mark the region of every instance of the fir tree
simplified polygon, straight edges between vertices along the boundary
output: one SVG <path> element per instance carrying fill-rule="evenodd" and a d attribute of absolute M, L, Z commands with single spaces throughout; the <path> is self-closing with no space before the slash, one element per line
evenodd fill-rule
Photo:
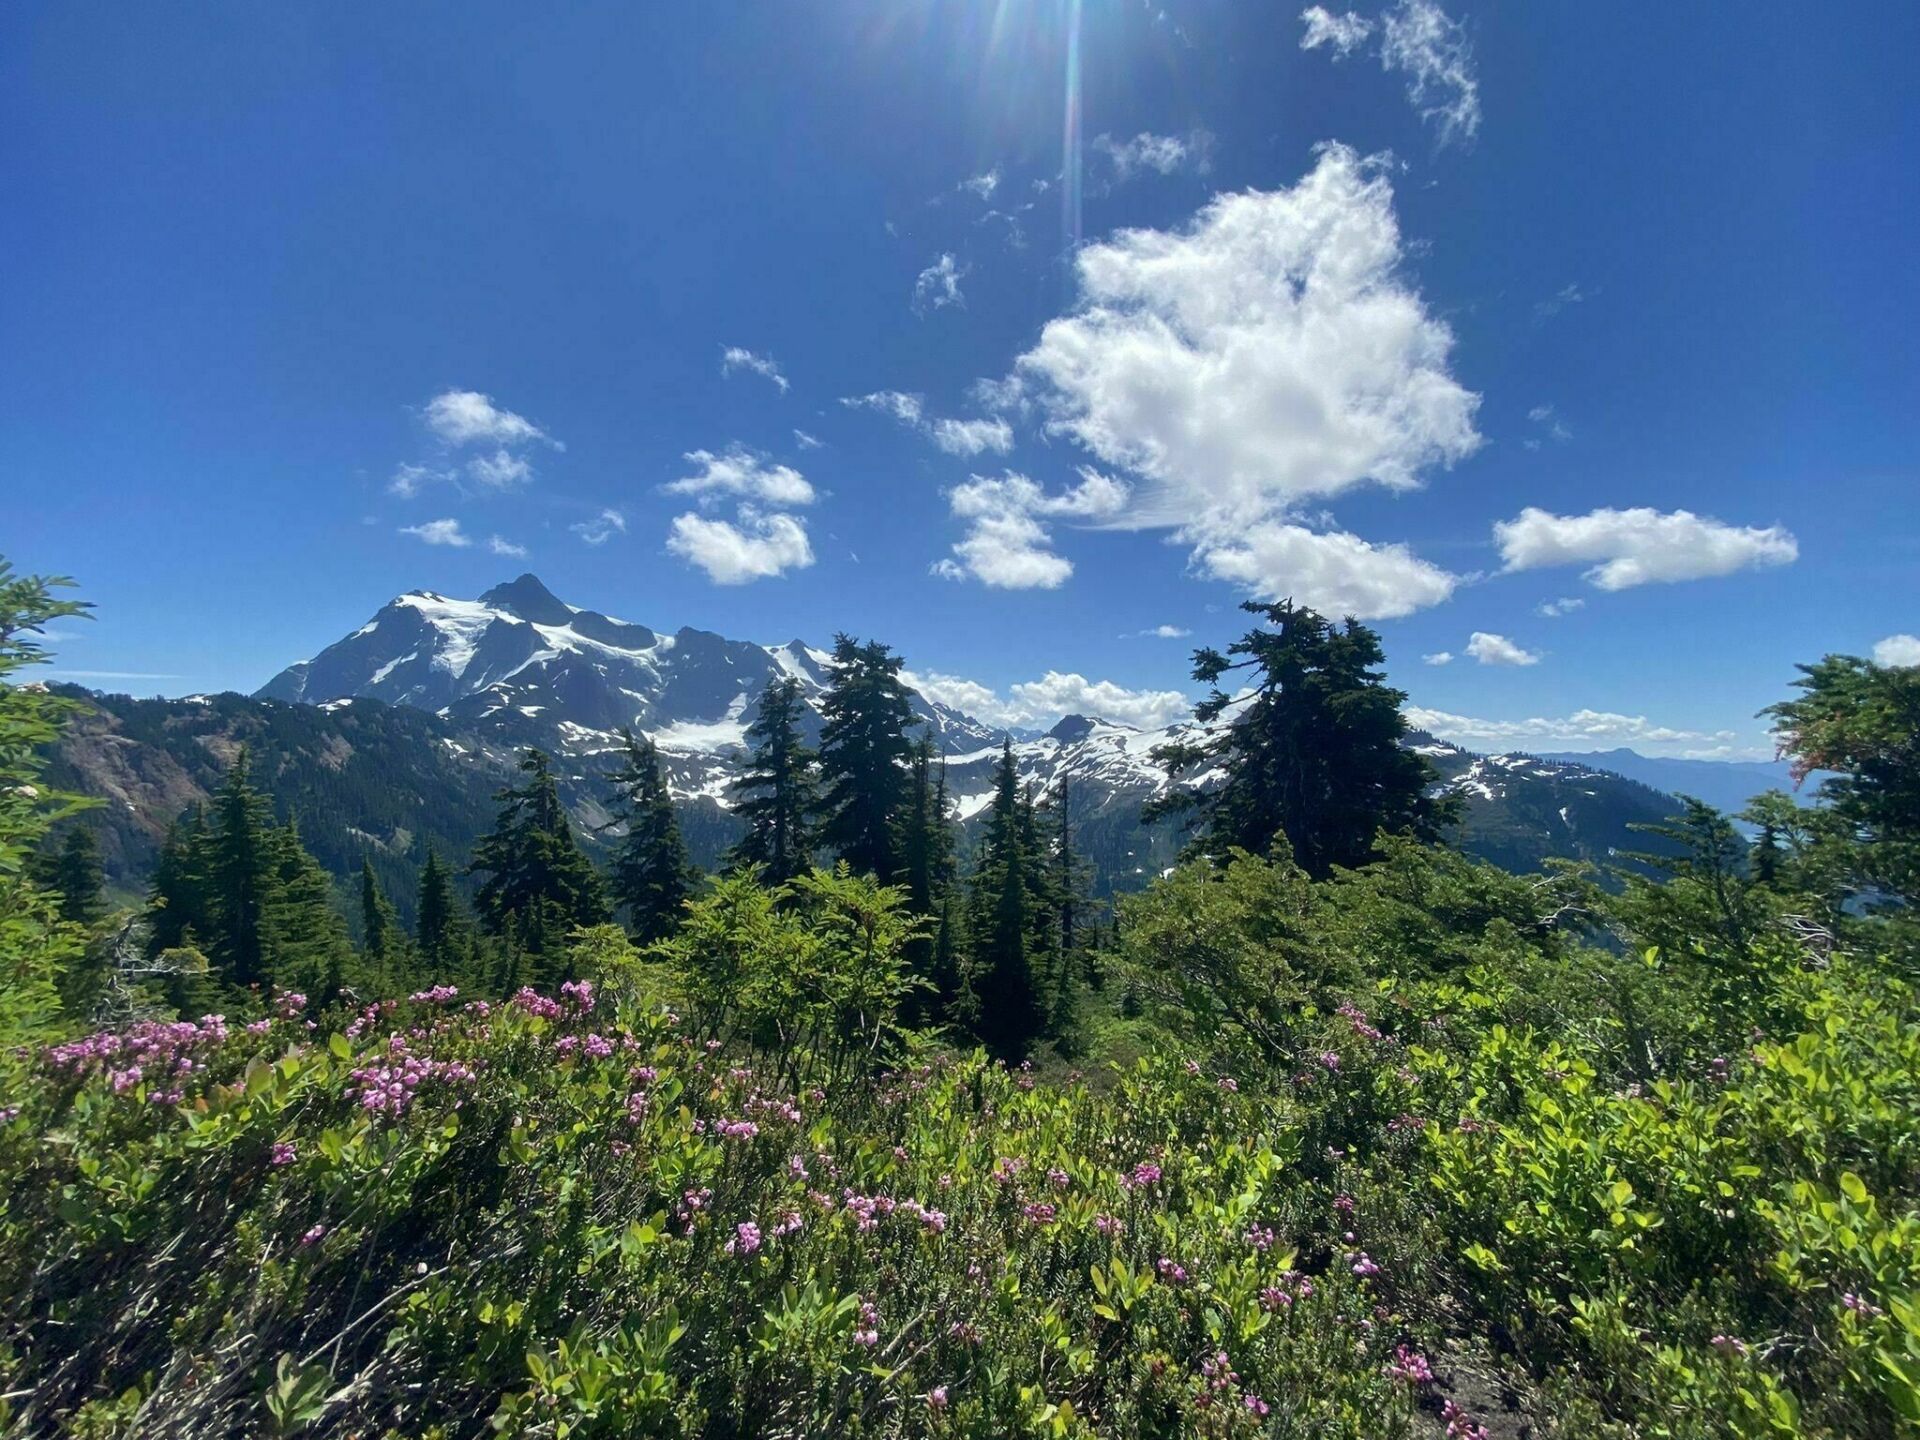
<path fill-rule="evenodd" d="M 567 936 L 574 928 L 605 923 L 610 918 L 602 880 L 578 845 L 559 795 L 549 756 L 530 748 L 519 766 L 528 778 L 520 785 L 499 791 L 500 810 L 494 830 L 477 843 L 469 872 L 485 877 L 475 901 L 487 933 L 510 938 L 510 979 L 546 980 L 563 955 Z M 522 952 L 533 962 L 529 974 Z"/>
<path fill-rule="evenodd" d="M 210 880 L 205 868 L 210 852 L 205 807 L 197 803 L 174 822 L 163 841 L 149 888 L 146 915 L 148 931 L 147 953 L 151 959 L 169 950 L 194 945 L 192 937 L 207 934 L 211 928 Z"/>
<path fill-rule="evenodd" d="M 416 913 L 416 949 L 428 981 L 443 982 L 454 977 L 471 978 L 471 944 L 467 923 L 452 883 L 452 875 L 434 850 L 430 849 L 420 875 Z"/>
<path fill-rule="evenodd" d="M 59 847 L 40 858 L 36 878 L 41 887 L 56 897 L 60 917 L 71 923 L 91 928 L 105 916 L 106 909 L 103 897 L 104 877 L 97 841 L 92 830 L 82 825 L 74 825 L 67 830 Z"/>
<path fill-rule="evenodd" d="M 610 889 L 613 903 L 627 912 L 630 934 L 642 945 L 664 939 L 676 930 L 698 879 L 681 836 L 667 783 L 654 742 L 622 729 L 625 752 L 623 766 L 610 777 L 619 797 L 614 824 L 624 822 L 626 829 L 613 859 Z"/>
<path fill-rule="evenodd" d="M 973 878 L 970 983 L 977 1009 L 975 1028 L 981 1040 L 1001 1058 L 1013 1059 L 1025 1055 L 1042 1028 L 1043 1014 L 1033 969 L 1037 907 L 1034 890 L 1032 805 L 1020 787 L 1010 741 L 1006 741 L 995 775 L 994 792 Z"/>
<path fill-rule="evenodd" d="M 758 715 L 745 734 L 754 748 L 744 771 L 732 786 L 733 812 L 748 828 L 726 858 L 730 870 L 759 865 L 764 883 L 777 888 L 812 868 L 812 813 L 816 804 L 815 756 L 802 742 L 799 723 L 804 704 L 798 681 L 790 678 L 771 683 L 761 697 Z"/>
<path fill-rule="evenodd" d="M 821 804 L 821 840 L 858 874 L 871 874 L 884 883 L 892 883 L 900 870 L 896 827 L 907 797 L 907 764 L 912 747 L 905 730 L 913 721 L 909 693 L 899 676 L 903 661 L 878 642 L 861 644 L 845 633 L 836 637 L 832 678 L 821 708 L 826 718 L 819 761 L 825 792 Z"/>
<path fill-rule="evenodd" d="M 911 1019 L 923 1020 L 931 1009 L 942 1008 L 952 999 L 955 977 L 950 968 L 941 971 L 942 932 L 948 928 L 944 915 L 953 881 L 954 854 L 953 831 L 948 813 L 944 761 L 936 769 L 934 746 L 925 736 L 912 748 L 907 799 L 899 827 L 900 884 L 905 888 L 909 910 L 930 922 L 908 942 L 904 953 L 911 973 L 929 982 L 927 990 L 915 994 L 909 1005 Z M 947 936 L 946 955 L 951 960 L 952 938 Z"/>
<path fill-rule="evenodd" d="M 265 797 L 250 784 L 250 752 L 243 746 L 213 801 L 208 861 L 205 868 L 209 883 L 207 948 L 211 962 L 227 981 L 243 988 L 264 982 L 269 943 L 265 916 L 275 882 L 270 837 L 273 827 L 270 807 Z"/>
<path fill-rule="evenodd" d="M 1379 829 L 1434 838 L 1453 811 L 1427 793 L 1436 776 L 1424 758 L 1402 746 L 1404 692 L 1386 686 L 1377 668 L 1384 658 L 1377 633 L 1350 619 L 1340 628 L 1306 607 L 1248 602 L 1241 607 L 1266 622 L 1221 653 L 1207 648 L 1195 653 L 1193 677 L 1213 688 L 1195 712 L 1197 722 L 1212 729 L 1207 739 L 1159 747 L 1154 753 L 1175 783 L 1197 771 L 1223 771 L 1226 779 L 1210 789 L 1176 790 L 1147 810 L 1148 820 L 1184 810 L 1200 832 L 1190 849 L 1222 861 L 1233 847 L 1262 855 L 1284 835 L 1298 864 L 1317 879 L 1367 862 Z M 1230 696 L 1221 681 L 1244 673 L 1245 694 Z"/>
<path fill-rule="evenodd" d="M 385 969 L 389 958 L 389 952 L 399 932 L 393 908 L 382 892 L 369 859 L 363 858 L 360 881 L 360 904 L 364 951 L 374 966 Z"/>
<path fill-rule="evenodd" d="M 332 905 L 332 880 L 300 842 L 297 823 L 291 821 L 270 831 L 265 842 L 272 863 L 261 910 L 263 976 L 277 990 L 297 990 L 326 1002 L 336 997 L 347 979 L 353 952 L 344 921 Z M 386 977 L 378 971 L 359 978 L 376 990 Z"/>

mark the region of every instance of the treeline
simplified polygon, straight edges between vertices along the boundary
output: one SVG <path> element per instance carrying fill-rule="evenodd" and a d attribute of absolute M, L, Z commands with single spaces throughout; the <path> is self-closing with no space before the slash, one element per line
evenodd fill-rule
<path fill-rule="evenodd" d="M 913 715 L 900 660 L 884 644 L 837 638 L 818 750 L 804 743 L 804 693 L 791 678 L 769 687 L 747 736 L 752 751 L 730 799 L 745 830 L 710 877 L 690 861 L 659 753 L 651 741 L 626 731 L 620 764 L 607 778 L 604 868 L 596 865 L 563 804 L 551 758 L 535 748 L 523 754 L 518 781 L 497 793 L 494 825 L 465 857 L 429 849 L 410 894 L 393 896 L 370 860 L 362 860 L 355 917 L 341 914 L 328 875 L 302 841 L 297 817 L 277 818 L 244 746 L 214 795 L 177 818 L 161 847 L 137 925 L 97 941 L 66 981 L 70 1009 L 127 1012 L 147 1003 L 190 1015 L 232 1008 L 241 996 L 292 990 L 321 1001 L 392 996 L 442 983 L 493 996 L 574 979 L 571 936 L 617 919 L 638 947 L 668 947 L 720 878 L 743 878 L 784 896 L 820 866 L 900 889 L 913 924 L 906 942 L 911 1018 L 1018 1058 L 1047 1040 L 1070 1045 L 1077 1005 L 1097 978 L 1088 962 L 1103 922 L 1075 844 L 1067 780 L 1043 794 L 1020 780 L 1010 744 L 1003 749 L 978 840 L 965 855 L 943 761 Z M 89 830 L 75 821 L 39 862 L 37 874 L 77 925 L 97 925 L 103 917 L 100 868 Z"/>

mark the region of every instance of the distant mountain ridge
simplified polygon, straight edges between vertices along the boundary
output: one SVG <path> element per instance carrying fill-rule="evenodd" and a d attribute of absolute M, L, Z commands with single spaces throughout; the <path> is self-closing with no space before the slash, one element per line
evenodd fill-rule
<path fill-rule="evenodd" d="M 1775 788 L 1793 794 L 1803 803 L 1811 803 L 1819 778 L 1813 777 L 1797 787 L 1788 761 L 1728 761 L 1644 756 L 1626 747 L 1588 754 L 1558 753 L 1542 755 L 1543 759 L 1566 763 L 1582 763 L 1606 769 L 1669 793 L 1690 795 L 1729 813 L 1738 813 L 1757 795 Z"/>
<path fill-rule="evenodd" d="M 605 839 L 609 773 L 616 765 L 622 725 L 657 741 L 694 858 L 711 866 L 739 833 L 728 793 L 746 755 L 745 734 L 768 683 L 792 676 L 808 702 L 806 729 L 817 739 L 830 657 L 798 640 L 768 647 L 686 627 L 670 634 L 565 603 L 529 574 L 468 601 L 419 590 L 397 597 L 356 631 L 277 675 L 252 698 L 226 694 L 156 702 L 101 695 L 59 749 L 56 781 L 109 800 L 92 822 L 104 827 L 109 871 L 122 887 L 141 885 L 165 826 L 188 804 L 209 794 L 242 742 L 253 749 L 259 778 L 284 815 L 299 813 L 310 848 L 334 874 L 351 875 L 365 856 L 402 903 L 429 844 L 458 861 L 493 819 L 492 794 L 511 777 L 518 751 L 536 745 L 553 753 L 564 798 L 591 846 Z M 1171 824 L 1141 825 L 1141 808 L 1169 783 L 1151 752 L 1191 732 L 1190 722 L 1150 731 L 1095 716 L 1068 715 L 1044 733 L 1011 732 L 916 695 L 913 707 L 942 751 L 956 818 L 971 829 L 989 805 L 1000 746 L 1010 741 L 1022 780 L 1040 790 L 1069 780 L 1077 842 L 1103 892 L 1137 887 L 1175 861 L 1183 839 Z M 1557 856 L 1599 861 L 1646 843 L 1629 828 L 1677 811 L 1672 797 L 1579 757 L 1481 756 L 1422 733 L 1407 740 L 1437 768 L 1436 789 L 1460 796 L 1464 813 L 1455 837 L 1464 849 L 1517 871 Z"/>

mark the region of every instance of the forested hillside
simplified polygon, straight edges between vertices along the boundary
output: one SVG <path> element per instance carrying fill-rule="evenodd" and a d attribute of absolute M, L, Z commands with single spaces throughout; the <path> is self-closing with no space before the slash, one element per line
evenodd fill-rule
<path fill-rule="evenodd" d="M 784 689 L 756 717 L 736 804 L 745 829 L 716 876 L 692 864 L 658 746 L 626 734 L 607 782 L 608 839 L 589 850 L 541 750 L 515 758 L 468 861 L 429 850 L 407 924 L 371 865 L 361 869 L 351 933 L 307 839 L 258 783 L 272 748 L 239 747 L 163 841 L 140 904 L 107 905 L 82 814 L 47 769 L 78 702 L 30 682 L 40 629 L 72 608 L 44 583 L 0 572 L 0 1374 L 0 1430 L 25 1436 L 1118 1436 L 1893 1440 L 1920 1427 L 1920 933 L 1910 908 L 1920 893 L 1920 670 L 1827 656 L 1771 714 L 1795 765 L 1833 773 L 1817 810 L 1774 796 L 1748 811 L 1754 840 L 1700 803 L 1649 832 L 1638 864 L 1514 875 L 1447 844 L 1458 802 L 1408 735 L 1373 632 L 1277 604 L 1226 649 L 1198 652 L 1204 738 L 1167 752 L 1163 822 L 1183 826 L 1185 858 L 1108 914 L 1091 899 L 1071 805 L 1027 789 L 1007 743 L 973 844 L 963 848 L 935 753 L 913 739 L 897 656 L 848 639 L 835 657 L 816 746 Z M 404 778 L 406 749 L 378 717 L 362 738 Z"/>

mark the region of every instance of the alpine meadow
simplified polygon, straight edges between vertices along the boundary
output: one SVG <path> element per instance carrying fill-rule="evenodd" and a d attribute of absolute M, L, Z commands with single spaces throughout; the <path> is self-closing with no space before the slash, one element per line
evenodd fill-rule
<path fill-rule="evenodd" d="M 0 22 L 0 996 L 0 1440 L 1920 1440 L 1920 352 L 1909 224 L 1920 208 L 1920 10 L 1869 0 L 1839 16 L 1379 0 L 1353 11 L 1184 0 L 788 0 L 788 4 L 176 6 L 20 0 Z"/>

